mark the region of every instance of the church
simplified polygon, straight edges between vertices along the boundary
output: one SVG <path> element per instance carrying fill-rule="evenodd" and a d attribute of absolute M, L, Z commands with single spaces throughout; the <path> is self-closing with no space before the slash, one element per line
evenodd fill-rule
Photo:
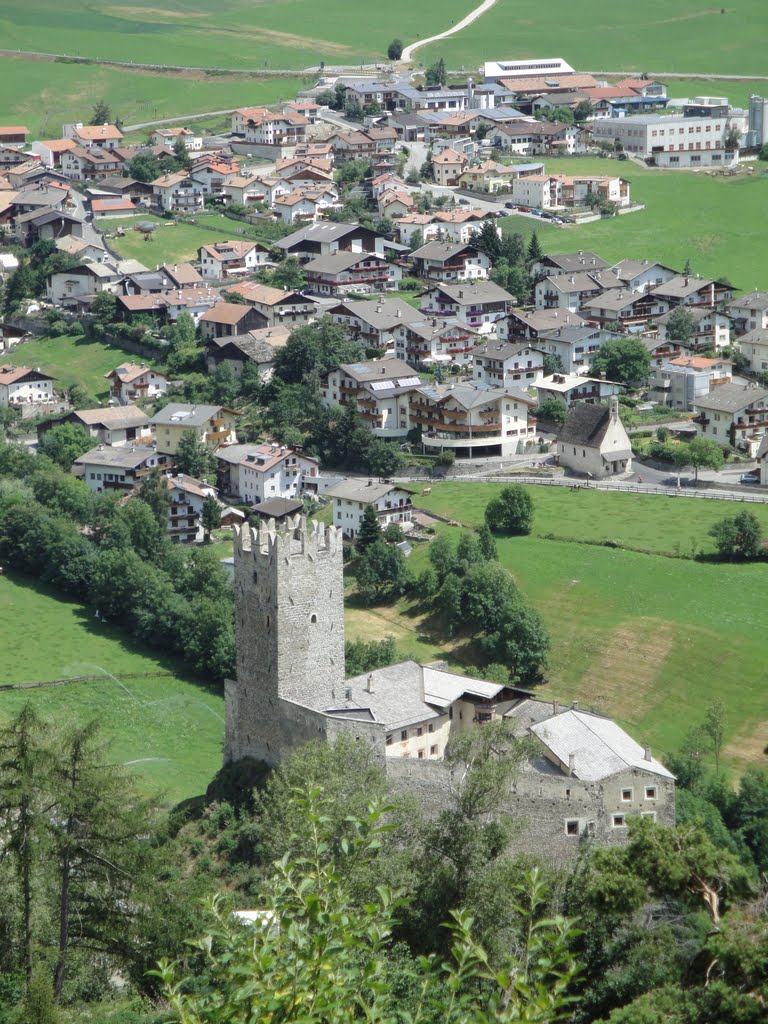
<path fill-rule="evenodd" d="M 550 854 L 553 860 L 568 859 L 577 852 L 580 838 L 590 837 L 607 844 L 626 841 L 628 816 L 640 814 L 671 825 L 675 819 L 674 776 L 615 722 L 594 713 L 537 699 L 525 690 L 407 661 L 346 680 L 344 665 L 344 586 L 341 530 L 298 517 L 235 529 L 234 573 L 237 647 L 237 679 L 226 682 L 225 763 L 253 757 L 275 767 L 292 749 L 311 740 L 332 742 L 343 733 L 372 745 L 394 786 L 416 793 L 430 811 L 439 812 L 451 799 L 451 768 L 443 758 L 452 736 L 502 717 L 515 721 L 520 736 L 534 737 L 536 752 L 511 785 L 508 810 L 522 821 L 515 848 Z"/>

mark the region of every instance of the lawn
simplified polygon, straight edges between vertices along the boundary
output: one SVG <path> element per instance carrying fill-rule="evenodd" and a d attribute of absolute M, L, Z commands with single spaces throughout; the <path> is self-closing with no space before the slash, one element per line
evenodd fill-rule
<path fill-rule="evenodd" d="M 103 98 L 110 106 L 114 117 L 119 117 L 124 124 L 136 124 L 170 117 L 190 115 L 190 124 L 195 123 L 192 115 L 244 106 L 275 103 L 295 98 L 296 92 L 312 82 L 301 78 L 280 78 L 260 79 L 247 76 L 214 76 L 203 73 L 184 75 L 133 71 L 111 67 L 13 58 L 0 58 L 0 124 L 25 124 L 32 133 L 32 138 L 55 138 L 60 136 L 63 123 L 90 119 L 95 101 Z M 28 37 L 25 48 L 37 47 L 39 40 L 36 31 L 33 39 Z M 0 19 L 0 37 L 4 38 L 8 22 Z M 115 38 L 117 46 L 124 46 L 127 40 Z"/>
<path fill-rule="evenodd" d="M 544 250 L 551 253 L 590 249 L 611 262 L 626 258 L 648 258 L 662 261 L 681 269 L 689 258 L 695 272 L 705 276 L 727 276 L 737 287 L 746 291 L 768 287 L 768 262 L 754 259 L 764 246 L 763 229 L 765 204 L 768 199 L 768 177 L 762 164 L 755 164 L 755 174 L 715 179 L 698 172 L 663 171 L 640 167 L 633 162 L 594 158 L 559 158 L 545 161 L 547 172 L 562 174 L 619 174 L 632 182 L 632 199 L 646 206 L 642 211 L 578 226 L 559 227 L 522 216 L 510 216 L 499 221 L 504 230 L 529 234 L 535 229 Z"/>
<path fill-rule="evenodd" d="M 628 0 L 622 0 L 611 6 L 611 17 L 604 17 L 604 7 L 595 0 L 583 0 L 578 5 L 558 0 L 543 15 L 538 0 L 498 0 L 495 6 L 460 33 L 417 52 L 417 59 L 427 64 L 442 54 L 449 67 L 475 68 L 484 60 L 561 56 L 579 71 L 645 71 L 659 76 L 664 72 L 715 73 L 747 75 L 765 73 L 755 40 L 763 36 L 768 22 L 768 10 L 763 0 L 734 0 L 725 7 L 693 4 L 692 0 L 671 4 L 666 0 L 649 0 L 640 8 Z M 427 21 L 425 36 L 452 23 L 447 12 Z M 466 12 L 476 5 L 466 2 Z"/>
<path fill-rule="evenodd" d="M 122 350 L 98 341 L 91 341 L 80 335 L 63 335 L 58 337 L 42 338 L 20 344 L 5 357 L 12 365 L 38 367 L 55 378 L 57 390 L 61 392 L 76 384 L 83 385 L 95 401 L 104 401 L 108 397 L 109 387 L 104 375 L 126 361 L 126 354 Z"/>
<path fill-rule="evenodd" d="M 714 522 L 745 507 L 735 502 L 621 493 L 582 489 L 575 491 L 561 487 L 529 486 L 528 490 L 534 503 L 533 534 L 538 537 L 553 535 L 560 538 L 594 541 L 613 541 L 636 549 L 666 553 L 676 553 L 689 554 L 694 543 L 697 551 L 712 552 L 715 548 L 706 533 Z M 476 528 L 483 524 L 485 506 L 502 488 L 503 484 L 447 482 L 433 484 L 431 495 L 415 495 L 415 505 Z M 748 508 L 757 515 L 768 535 L 768 505 L 754 503 Z"/>
<path fill-rule="evenodd" d="M 558 491 L 535 488 L 536 516 L 533 536 L 498 540 L 499 555 L 524 593 L 542 615 L 553 637 L 548 682 L 541 695 L 579 703 L 617 718 L 640 740 L 650 742 L 660 754 L 677 748 L 689 726 L 700 721 L 707 706 L 720 698 L 728 705 L 727 761 L 736 771 L 760 759 L 768 738 L 768 692 L 764 684 L 764 645 L 762 639 L 762 597 L 765 587 L 766 566 L 707 563 L 546 539 L 540 535 L 549 531 L 586 537 L 619 536 L 662 550 L 680 544 L 685 551 L 693 535 L 698 541 L 710 518 L 733 513 L 736 504 L 587 492 Z M 477 524 L 494 485 L 440 484 L 417 503 L 449 514 L 464 523 Z M 412 610 L 402 601 L 398 606 L 373 610 L 381 617 L 397 614 L 406 629 L 413 625 Z M 419 546 L 410 559 L 412 572 L 417 573 L 426 565 L 427 552 Z M 460 669 L 467 650 L 457 647 L 448 658 Z M 455 543 L 459 531 L 440 526 Z"/>
<path fill-rule="evenodd" d="M 121 226 L 126 234 L 120 238 L 110 238 L 110 244 L 122 258 L 134 258 L 151 268 L 163 263 L 172 263 L 196 259 L 199 246 L 232 238 L 261 238 L 257 227 L 226 217 L 222 214 L 209 213 L 195 217 L 195 224 L 169 220 L 150 214 L 124 219 L 109 219 L 98 223 L 99 229 L 111 235 Z M 136 227 L 148 223 L 155 224 L 155 229 L 148 240 Z"/>
<path fill-rule="evenodd" d="M 200 67 L 293 69 L 312 65 L 385 61 L 387 46 L 396 34 L 404 40 L 419 38 L 461 19 L 473 5 L 467 0 L 423 0 L 419 5 L 407 0 L 392 0 L 386 5 L 368 4 L 355 8 L 339 0 L 295 0 L 254 4 L 246 0 L 223 0 L 213 6 L 204 0 L 173 0 L 161 6 L 152 0 L 129 5 L 110 0 L 94 5 L 87 0 L 70 0 L 64 7 L 54 0 L 36 0 L 28 5 L 5 5 L 2 23 L 3 48 L 41 51 L 109 59 Z"/>
<path fill-rule="evenodd" d="M 49 680 L 77 676 L 100 676 L 104 679 L 53 687 L 0 692 L 0 720 L 6 720 L 29 699 L 41 715 L 55 722 L 99 720 L 116 759 L 132 766 L 139 775 L 143 791 L 163 793 L 167 804 L 201 793 L 220 766 L 224 708 L 221 693 L 184 678 L 178 664 L 157 654 L 149 653 L 118 629 L 94 620 L 85 609 L 23 576 L 8 574 L 0 578 L 0 633 L 5 656 L 0 672 L 0 683 Z M 142 678 L 125 678 L 140 673 Z"/>

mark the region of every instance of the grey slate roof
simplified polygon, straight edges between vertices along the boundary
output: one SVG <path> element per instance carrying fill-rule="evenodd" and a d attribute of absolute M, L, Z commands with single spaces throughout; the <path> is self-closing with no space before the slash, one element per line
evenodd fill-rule
<path fill-rule="evenodd" d="M 664 766 L 651 756 L 646 759 L 644 749 L 614 722 L 601 716 L 570 709 L 531 726 L 529 731 L 542 741 L 546 747 L 558 761 L 567 765 L 571 756 L 575 757 L 573 776 L 587 782 L 595 782 L 630 769 L 639 769 L 670 779 L 675 778 Z"/>
<path fill-rule="evenodd" d="M 375 254 L 360 252 L 340 252 L 332 254 L 319 256 L 305 264 L 304 268 L 306 272 L 326 273 L 335 274 L 341 273 L 365 260 L 374 259 L 384 262 L 384 258 Z"/>
<path fill-rule="evenodd" d="M 222 407 L 209 405 L 194 405 L 179 403 L 170 403 L 152 417 L 151 424 L 156 425 L 174 425 L 191 427 L 203 425 L 213 418 L 218 416 Z"/>
<path fill-rule="evenodd" d="M 110 429 L 121 429 L 147 425 L 150 421 L 148 416 L 139 407 L 129 405 L 83 410 L 76 410 L 71 416 L 87 426 L 103 426 Z"/>
<path fill-rule="evenodd" d="M 344 301 L 330 308 L 328 312 L 352 316 L 378 330 L 383 329 L 388 329 L 397 324 L 423 321 L 424 315 L 408 303 L 398 298 L 387 298 L 376 301 L 368 300 Z"/>
<path fill-rule="evenodd" d="M 359 383 L 365 383 L 373 381 L 388 381 L 400 378 L 413 378 L 416 372 L 404 361 L 394 357 L 384 358 L 351 364 L 342 364 L 338 367 L 350 378 Z"/>
<path fill-rule="evenodd" d="M 328 497 L 368 504 L 375 502 L 391 492 L 402 489 L 399 485 L 369 481 L 362 479 L 343 479 L 323 493 Z"/>
<path fill-rule="evenodd" d="M 761 402 L 765 403 L 768 398 L 768 389 L 753 385 L 744 385 L 736 383 L 719 384 L 710 394 L 695 398 L 695 408 L 704 408 L 715 411 L 729 413 L 735 413 L 755 403 Z"/>
<path fill-rule="evenodd" d="M 609 265 L 606 261 L 593 252 L 589 251 L 581 251 L 576 253 L 556 254 L 546 254 L 542 262 L 551 264 L 567 272 L 601 269 L 606 269 Z"/>
<path fill-rule="evenodd" d="M 150 445 L 121 447 L 106 445 L 101 445 L 95 447 L 74 460 L 76 465 L 84 465 L 88 464 L 118 468 L 133 469 L 141 465 L 146 459 L 155 454 L 155 449 Z"/>
<path fill-rule="evenodd" d="M 608 407 L 584 402 L 577 402 L 570 410 L 557 439 L 561 443 L 599 448 L 608 428 L 610 420 L 610 411 Z"/>
<path fill-rule="evenodd" d="M 491 280 L 454 284 L 442 284 L 435 286 L 436 290 L 446 295 L 453 301 L 460 304 L 468 305 L 472 303 L 499 302 L 514 302 L 514 296 Z"/>
<path fill-rule="evenodd" d="M 468 243 L 457 243 L 441 241 L 431 241 L 411 253 L 411 258 L 419 258 L 433 260 L 440 260 L 445 261 L 469 248 L 476 252 L 476 248 Z"/>
<path fill-rule="evenodd" d="M 344 223 L 339 223 L 328 221 L 321 221 L 306 226 L 294 232 L 277 242 L 277 246 L 282 249 L 289 249 L 298 243 L 304 241 L 327 242 L 342 239 L 351 233 L 360 229 L 360 224 Z"/>

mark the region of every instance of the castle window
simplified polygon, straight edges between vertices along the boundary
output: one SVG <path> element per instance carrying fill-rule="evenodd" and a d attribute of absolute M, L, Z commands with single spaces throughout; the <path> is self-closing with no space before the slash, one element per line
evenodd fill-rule
<path fill-rule="evenodd" d="M 612 817 L 612 828 L 622 828 L 626 826 L 625 817 L 623 814 L 614 814 Z"/>
<path fill-rule="evenodd" d="M 420 749 L 419 751 L 418 749 L 418 755 L 417 755 L 419 759 L 424 759 L 425 755 L 425 753 L 424 749 Z"/>
<path fill-rule="evenodd" d="M 579 822 L 576 818 L 571 820 L 566 820 L 565 825 L 565 829 L 566 835 L 573 836 L 578 836 L 579 832 Z"/>
<path fill-rule="evenodd" d="M 657 797 L 657 788 L 654 786 L 650 787 L 645 787 L 645 800 L 655 800 Z"/>
<path fill-rule="evenodd" d="M 431 722 L 428 726 L 428 732 L 431 733 L 434 731 L 434 727 L 432 723 Z"/>
<path fill-rule="evenodd" d="M 417 730 L 417 736 L 419 736 L 419 737 L 423 735 L 423 729 L 422 727 L 418 727 Z"/>
<path fill-rule="evenodd" d="M 386 739 L 386 746 L 391 745 L 393 741 L 392 734 L 387 734 Z"/>
<path fill-rule="evenodd" d="M 258 572 L 254 570 L 253 575 L 253 581 L 254 583 L 258 583 Z"/>
<path fill-rule="evenodd" d="M 633 797 L 633 791 L 630 787 L 621 791 L 621 800 L 624 802 L 628 802 L 632 801 Z"/>
<path fill-rule="evenodd" d="M 438 748 L 437 745 L 432 745 L 430 748 L 430 755 L 436 756 L 438 752 Z"/>
<path fill-rule="evenodd" d="M 310 616 L 310 623 L 312 624 L 316 624 L 317 622 L 317 614 L 313 612 Z"/>
<path fill-rule="evenodd" d="M 408 737 L 407 730 L 402 730 L 400 736 L 401 741 L 406 741 Z"/>

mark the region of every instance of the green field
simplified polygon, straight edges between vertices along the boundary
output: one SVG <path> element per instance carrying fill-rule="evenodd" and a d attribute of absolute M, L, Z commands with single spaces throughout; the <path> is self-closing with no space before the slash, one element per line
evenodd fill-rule
<path fill-rule="evenodd" d="M 543 539 L 546 532 L 597 539 L 607 537 L 659 550 L 673 549 L 678 541 L 685 553 L 693 536 L 701 546 L 708 523 L 744 507 L 733 503 L 549 489 L 532 488 L 535 504 L 534 536 L 499 540 L 499 554 L 523 592 L 544 617 L 553 638 L 548 682 L 541 694 L 566 701 L 575 700 L 618 718 L 638 739 L 649 741 L 659 753 L 677 748 L 689 726 L 701 720 L 706 706 L 721 698 L 728 707 L 727 761 L 737 770 L 760 758 L 768 739 L 768 690 L 765 686 L 762 598 L 766 583 L 766 566 L 709 563 Z M 497 490 L 493 485 L 435 484 L 431 496 L 417 498 L 418 505 L 442 511 L 469 525 L 480 523 L 485 501 Z M 427 552 L 419 546 L 410 561 L 416 573 L 426 564 Z M 751 505 L 761 519 L 768 526 L 768 510 Z M 457 530 L 441 526 L 454 539 Z M 406 627 L 414 620 L 401 614 Z"/>
<path fill-rule="evenodd" d="M 220 693 L 184 678 L 176 662 L 145 651 L 122 631 L 92 619 L 85 609 L 21 575 L 0 576 L 0 632 L 4 654 L 0 675 L 0 683 L 43 681 L 76 676 L 103 676 L 103 681 L 91 681 L 46 688 L 0 692 L 0 720 L 5 720 L 30 699 L 41 715 L 61 724 L 68 719 L 82 723 L 95 718 L 101 722 L 105 736 L 113 741 L 112 752 L 115 759 L 132 765 L 147 792 L 162 792 L 166 802 L 173 803 L 202 792 L 220 765 L 223 730 L 223 701 Z M 118 678 L 132 674 L 147 674 L 141 679 Z"/>
<path fill-rule="evenodd" d="M 108 397 L 109 387 L 103 375 L 114 369 L 126 360 L 126 354 L 121 349 L 96 341 L 89 340 L 81 336 L 63 335 L 58 337 L 42 338 L 23 343 L 13 349 L 6 358 L 12 365 L 39 368 L 55 378 L 57 390 L 61 392 L 76 384 L 83 385 L 94 400 L 103 401 Z"/>
<path fill-rule="evenodd" d="M 164 4 L 143 0 L 129 4 L 107 0 L 96 6 L 85 0 L 71 0 L 63 7 L 54 0 L 36 0 L 27 6 L 4 4 L 0 36 L 3 48 L 41 51 L 108 59 L 202 67 L 295 69 L 320 64 L 385 61 L 387 45 L 395 35 L 410 40 L 438 31 L 465 16 L 473 4 L 467 0 L 429 0 L 416 5 L 409 0 L 391 0 L 387 5 L 369 4 L 355 8 L 338 0 L 280 0 L 257 4 L 242 0 L 223 0 L 214 6 L 202 0 L 173 0 Z"/>
<path fill-rule="evenodd" d="M 689 257 L 695 273 L 705 276 L 725 276 L 738 288 L 746 291 L 768 287 L 768 262 L 754 258 L 764 247 L 764 212 L 768 196 L 768 175 L 761 164 L 755 164 L 753 176 L 744 172 L 734 177 L 708 177 L 700 172 L 663 171 L 640 167 L 632 161 L 579 157 L 545 160 L 547 172 L 561 174 L 619 174 L 632 182 L 632 199 L 645 205 L 645 210 L 577 226 L 556 226 L 521 216 L 506 217 L 500 222 L 504 230 L 530 234 L 535 228 L 544 251 L 552 253 L 590 249 L 611 262 L 626 258 L 646 258 L 663 261 L 681 270 Z"/>
<path fill-rule="evenodd" d="M 107 219 L 96 226 L 110 234 L 122 227 L 126 233 L 120 238 L 110 238 L 110 244 L 122 258 L 134 258 L 151 268 L 163 263 L 172 263 L 196 259 L 199 246 L 213 242 L 237 237 L 254 238 L 259 234 L 251 225 L 236 221 L 221 214 L 212 213 L 195 217 L 195 224 L 172 221 L 148 214 L 126 219 Z M 146 241 L 144 234 L 136 229 L 137 224 L 153 223 L 157 228 Z"/>
<path fill-rule="evenodd" d="M 110 106 L 114 117 L 119 117 L 124 124 L 136 124 L 170 117 L 190 115 L 190 124 L 195 124 L 192 115 L 244 106 L 275 103 L 292 98 L 308 81 L 300 78 L 280 78 L 260 79 L 243 76 L 213 76 L 204 74 L 176 75 L 134 71 L 111 67 L 0 57 L 0 124 L 25 124 L 32 133 L 32 138 L 55 138 L 60 136 L 63 123 L 90 119 L 95 101 L 103 98 Z M 7 26 L 0 15 L 0 26 Z"/>
<path fill-rule="evenodd" d="M 428 63 L 441 54 L 450 67 L 475 67 L 485 60 L 561 56 L 578 70 L 591 71 L 683 72 L 752 75 L 764 74 L 764 64 L 754 40 L 764 35 L 768 18 L 768 9 L 762 0 L 732 0 L 726 5 L 697 5 L 688 0 L 650 0 L 639 8 L 629 0 L 620 0 L 611 7 L 611 17 L 605 17 L 605 8 L 595 0 L 583 0 L 577 5 L 561 0 L 543 12 L 537 0 L 498 0 L 497 5 L 460 33 L 417 52 L 417 60 Z M 440 15 L 428 21 L 428 36 L 451 24 L 449 16 Z M 465 12 L 477 4 L 467 2 Z"/>

